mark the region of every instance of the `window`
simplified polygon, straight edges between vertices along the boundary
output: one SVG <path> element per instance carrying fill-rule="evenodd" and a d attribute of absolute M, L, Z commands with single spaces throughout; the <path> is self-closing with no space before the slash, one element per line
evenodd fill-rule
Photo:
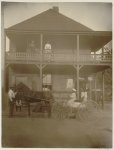
<path fill-rule="evenodd" d="M 43 90 L 47 90 L 50 89 L 51 91 L 52 87 L 52 78 L 51 74 L 43 74 Z"/>

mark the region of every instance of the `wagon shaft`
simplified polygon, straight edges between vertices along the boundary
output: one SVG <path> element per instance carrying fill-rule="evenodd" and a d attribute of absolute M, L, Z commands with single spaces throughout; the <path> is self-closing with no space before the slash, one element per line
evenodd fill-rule
<path fill-rule="evenodd" d="M 33 112 L 43 112 L 41 113 L 47 112 L 49 117 L 51 116 L 51 104 L 53 100 L 53 97 L 51 93 L 47 93 L 46 91 L 46 93 L 42 91 L 38 92 L 39 91 L 28 91 L 24 92 L 26 91 L 22 92 L 18 91 L 16 97 L 16 99 L 21 99 L 22 101 L 22 103 L 25 107 L 26 105 L 28 109 L 28 113 L 29 117 L 31 114 L 31 107 L 33 110 Z M 32 108 L 33 107 L 35 108 Z"/>

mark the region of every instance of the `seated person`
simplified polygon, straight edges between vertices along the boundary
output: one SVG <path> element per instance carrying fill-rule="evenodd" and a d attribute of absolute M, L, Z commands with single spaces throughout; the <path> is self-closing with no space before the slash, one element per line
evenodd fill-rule
<path fill-rule="evenodd" d="M 16 111 L 18 111 L 18 108 L 21 112 L 22 103 L 21 100 L 16 100 Z"/>
<path fill-rule="evenodd" d="M 78 101 L 76 94 L 76 89 L 72 89 L 72 94 L 70 96 L 70 100 L 68 102 L 68 106 L 74 108 L 78 107 L 81 103 L 79 102 Z"/>
<path fill-rule="evenodd" d="M 81 98 L 85 103 L 87 100 L 87 92 L 85 91 L 83 92 L 81 92 Z"/>

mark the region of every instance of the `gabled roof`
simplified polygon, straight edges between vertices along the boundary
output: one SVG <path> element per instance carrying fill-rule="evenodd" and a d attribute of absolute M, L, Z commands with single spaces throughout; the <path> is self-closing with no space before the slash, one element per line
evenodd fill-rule
<path fill-rule="evenodd" d="M 54 10 L 54 9 L 50 9 L 46 11 L 35 16 L 20 23 L 15 25 L 8 28 L 7 29 L 6 31 L 12 31 L 10 30 L 19 31 L 60 31 L 65 32 L 63 31 L 67 32 L 68 31 L 73 32 L 71 31 L 80 32 L 93 31 L 93 30 L 67 17 L 57 11 Z"/>

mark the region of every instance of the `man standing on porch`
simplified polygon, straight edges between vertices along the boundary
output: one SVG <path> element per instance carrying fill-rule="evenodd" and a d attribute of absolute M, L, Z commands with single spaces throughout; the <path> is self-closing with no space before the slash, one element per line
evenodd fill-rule
<path fill-rule="evenodd" d="M 36 45 L 34 40 L 32 40 L 29 45 L 27 51 L 30 53 L 38 52 L 37 51 Z"/>
<path fill-rule="evenodd" d="M 9 104 L 9 117 L 12 117 L 13 116 L 14 104 L 14 100 L 16 93 L 14 92 L 14 88 L 12 87 L 11 86 L 8 92 Z"/>

